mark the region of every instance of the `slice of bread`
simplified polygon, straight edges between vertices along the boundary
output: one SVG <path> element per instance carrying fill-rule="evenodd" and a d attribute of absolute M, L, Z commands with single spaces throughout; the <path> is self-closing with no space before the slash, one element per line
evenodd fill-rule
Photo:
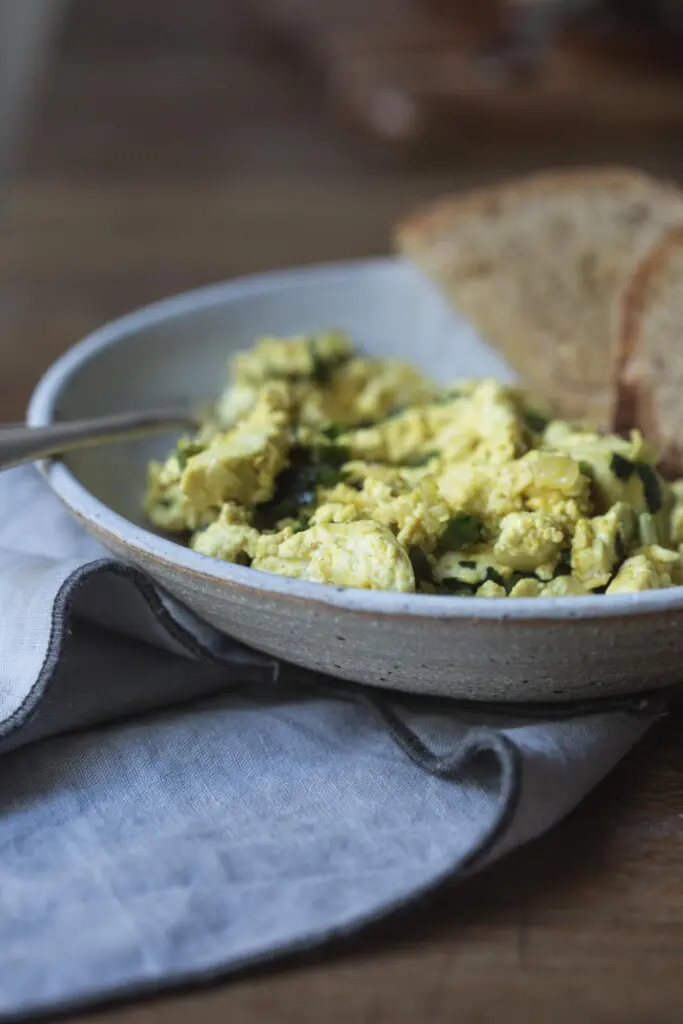
<path fill-rule="evenodd" d="M 620 430 L 636 423 L 646 436 L 659 449 L 661 469 L 668 474 L 683 475 L 683 225 L 664 232 L 643 257 L 634 271 L 623 293 L 620 304 L 618 328 L 618 385 L 617 426 Z"/>
<path fill-rule="evenodd" d="M 613 426 L 616 397 L 614 335 L 615 302 L 639 256 L 666 225 L 683 222 L 683 196 L 677 189 L 636 171 L 611 167 L 547 172 L 443 199 L 413 214 L 395 228 L 395 246 L 437 284 L 452 304 L 506 360 L 529 388 L 550 403 L 558 415 L 583 420 L 603 429 Z"/>

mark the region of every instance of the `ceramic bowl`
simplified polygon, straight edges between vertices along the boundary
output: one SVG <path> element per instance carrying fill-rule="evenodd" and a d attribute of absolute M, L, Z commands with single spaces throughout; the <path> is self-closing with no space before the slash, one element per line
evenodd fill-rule
<path fill-rule="evenodd" d="M 48 481 L 65 506 L 116 556 L 138 567 L 216 628 L 264 651 L 342 678 L 404 690 L 486 701 L 561 701 L 642 691 L 678 683 L 683 649 L 683 587 L 631 595 L 503 600 L 371 592 L 285 578 L 221 562 L 194 552 L 152 532 L 140 511 L 148 459 L 163 456 L 175 439 L 167 436 L 82 451 L 42 466 Z M 27 421 L 32 425 L 216 395 L 225 380 L 227 354 L 248 345 L 261 333 L 285 334 L 334 326 L 346 329 L 368 353 L 408 358 L 438 378 L 490 375 L 511 379 L 510 371 L 441 300 L 431 285 L 399 260 L 377 260 L 285 271 L 236 280 L 160 302 L 103 327 L 62 356 L 42 378 L 31 400 Z"/>

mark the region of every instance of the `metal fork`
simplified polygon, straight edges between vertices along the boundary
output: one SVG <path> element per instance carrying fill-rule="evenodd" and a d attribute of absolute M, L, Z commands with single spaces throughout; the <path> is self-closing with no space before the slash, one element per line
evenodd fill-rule
<path fill-rule="evenodd" d="M 0 470 L 16 465 L 66 453 L 76 449 L 133 439 L 150 434 L 166 432 L 184 426 L 197 426 L 198 414 L 187 406 L 179 406 L 135 411 L 88 419 L 57 423 L 42 427 L 11 424 L 0 426 Z"/>

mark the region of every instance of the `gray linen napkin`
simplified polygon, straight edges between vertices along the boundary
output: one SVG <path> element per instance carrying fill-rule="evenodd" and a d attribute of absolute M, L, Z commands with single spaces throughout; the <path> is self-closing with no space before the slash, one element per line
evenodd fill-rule
<path fill-rule="evenodd" d="M 447 879 L 467 874 L 547 830 L 570 811 L 640 737 L 658 712 L 657 706 L 544 719 L 470 711 L 442 702 L 383 694 L 286 666 L 217 635 L 128 567 L 113 561 L 67 517 L 33 468 L 0 473 L 0 1019 L 70 1008 L 214 976 L 322 944 L 415 900 Z"/>

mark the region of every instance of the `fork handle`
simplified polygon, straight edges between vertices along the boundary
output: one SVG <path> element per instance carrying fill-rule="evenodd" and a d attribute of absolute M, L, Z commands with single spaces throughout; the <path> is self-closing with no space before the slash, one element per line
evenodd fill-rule
<path fill-rule="evenodd" d="M 137 411 L 53 424 L 41 427 L 19 426 L 0 426 L 0 470 L 39 459 L 62 454 L 80 448 L 132 439 L 149 434 L 167 431 L 193 423 L 193 418 L 186 407 L 174 407 Z"/>

